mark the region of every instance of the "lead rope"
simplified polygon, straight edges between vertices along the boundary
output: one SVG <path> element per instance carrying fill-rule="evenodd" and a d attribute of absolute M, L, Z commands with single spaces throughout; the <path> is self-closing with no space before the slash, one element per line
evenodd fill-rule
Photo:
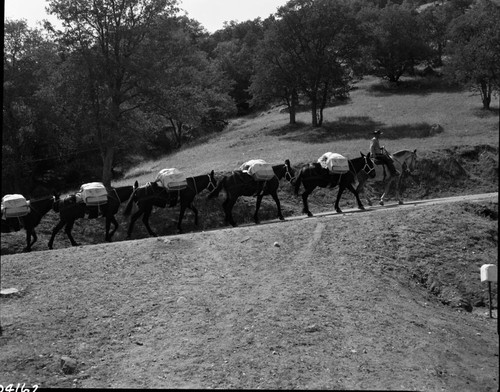
<path fill-rule="evenodd" d="M 119 202 L 120 205 L 122 203 L 120 198 L 115 188 L 113 188 L 114 194 L 115 192 L 116 197 Z"/>

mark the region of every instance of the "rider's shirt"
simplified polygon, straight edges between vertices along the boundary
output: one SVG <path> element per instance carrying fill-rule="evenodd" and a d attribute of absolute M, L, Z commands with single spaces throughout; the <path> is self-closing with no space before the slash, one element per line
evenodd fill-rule
<path fill-rule="evenodd" d="M 379 141 L 376 137 L 373 137 L 370 144 L 370 151 L 372 156 L 383 154 L 383 153 L 380 146 Z"/>

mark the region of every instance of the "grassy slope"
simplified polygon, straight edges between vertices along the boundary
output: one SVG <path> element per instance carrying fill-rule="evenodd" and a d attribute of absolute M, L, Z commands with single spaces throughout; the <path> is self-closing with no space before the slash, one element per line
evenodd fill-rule
<path fill-rule="evenodd" d="M 385 88 L 377 79 L 369 77 L 357 84 L 357 89 L 352 90 L 349 103 L 324 109 L 325 126 L 319 129 L 310 129 L 310 112 L 300 112 L 297 117 L 299 124 L 295 126 L 288 126 L 288 114 L 279 112 L 277 108 L 256 116 L 233 120 L 228 128 L 204 144 L 186 148 L 163 159 L 152 162 L 145 162 L 127 173 L 124 180 L 117 181 L 118 185 L 130 184 L 137 179 L 140 184 L 153 180 L 159 170 L 166 167 L 175 167 L 191 175 L 198 175 L 213 169 L 219 172 L 232 171 L 248 159 L 261 158 L 274 164 L 289 158 L 293 165 L 314 161 L 326 151 L 338 152 L 350 158 L 359 157 L 359 151 L 367 153 L 372 130 L 379 127 L 385 131 L 383 143 L 392 152 L 404 149 L 418 149 L 420 158 L 433 151 L 459 146 L 491 145 L 498 147 L 498 111 L 482 112 L 480 98 L 467 92 L 438 90 L 431 87 L 413 88 L 409 90 L 393 91 Z M 434 136 L 428 136 L 428 128 L 435 123 L 440 124 L 445 131 Z"/>

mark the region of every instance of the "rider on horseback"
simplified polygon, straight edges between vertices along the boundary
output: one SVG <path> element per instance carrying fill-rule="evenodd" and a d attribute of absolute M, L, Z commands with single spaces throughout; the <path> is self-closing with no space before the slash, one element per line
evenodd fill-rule
<path fill-rule="evenodd" d="M 372 156 L 376 163 L 382 163 L 386 165 L 389 169 L 391 176 L 399 176 L 400 174 L 396 169 L 394 165 L 393 160 L 382 145 L 382 148 L 379 143 L 379 135 L 383 134 L 380 130 L 376 130 L 373 132 L 374 136 L 371 140 L 370 147 L 370 151 Z"/>

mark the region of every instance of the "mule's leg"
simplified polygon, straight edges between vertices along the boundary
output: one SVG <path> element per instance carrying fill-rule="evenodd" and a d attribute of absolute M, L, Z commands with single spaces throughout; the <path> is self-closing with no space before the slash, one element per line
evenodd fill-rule
<path fill-rule="evenodd" d="M 79 246 L 79 245 L 74 239 L 71 232 L 74 225 L 75 220 L 71 220 L 66 224 L 65 231 L 73 247 L 74 246 Z"/>
<path fill-rule="evenodd" d="M 181 202 L 180 210 L 179 215 L 177 226 L 178 235 L 179 234 L 183 233 L 182 232 L 181 224 L 187 207 L 184 203 Z"/>
<path fill-rule="evenodd" d="M 110 229 L 111 221 L 110 217 L 106 216 L 105 221 L 105 241 L 110 242 L 111 242 L 110 235 Z"/>
<path fill-rule="evenodd" d="M 226 220 L 231 226 L 236 227 L 237 225 L 233 218 L 232 214 L 232 210 L 236 202 L 236 199 L 229 199 L 229 197 L 224 203 L 223 202 Z"/>
<path fill-rule="evenodd" d="M 181 203 L 181 205 L 178 223 L 177 227 L 179 235 L 180 233 L 181 235 L 182 231 L 181 225 L 186 209 L 188 208 L 192 210 L 194 214 L 194 223 L 197 227 L 198 225 L 198 211 L 196 207 L 195 207 L 193 203 L 185 204 Z"/>
<path fill-rule="evenodd" d="M 256 204 L 256 209 L 254 215 L 254 222 L 257 224 L 259 224 L 258 212 L 260 208 L 262 199 L 263 199 L 263 195 L 261 194 L 260 193 L 257 197 Z"/>
<path fill-rule="evenodd" d="M 144 212 L 142 208 L 140 206 L 138 210 L 131 216 L 128 229 L 126 238 L 129 239 L 130 239 L 133 228 L 135 222 L 143 213 Z"/>
<path fill-rule="evenodd" d="M 372 206 L 372 203 L 368 195 L 368 192 L 366 191 L 365 184 L 367 182 L 362 180 L 358 185 L 356 189 L 356 190 L 358 193 L 358 195 L 362 195 L 365 197 L 366 201 L 369 206 Z"/>
<path fill-rule="evenodd" d="M 308 215 L 308 217 L 312 217 L 314 215 L 309 211 L 308 204 L 308 196 L 312 193 L 312 189 L 309 189 L 305 188 L 305 190 L 302 195 L 303 204 L 303 208 L 302 212 Z"/>
<path fill-rule="evenodd" d="M 342 213 L 342 211 L 339 206 L 339 202 L 344 191 L 346 187 L 345 185 L 341 184 L 339 184 L 339 188 L 336 199 L 334 207 L 337 213 Z"/>
<path fill-rule="evenodd" d="M 27 246 L 23 249 L 25 250 L 23 251 L 30 252 L 33 245 L 37 240 L 37 236 L 35 231 L 34 229 L 30 230 L 31 229 L 26 229 L 26 242 Z M 31 237 L 33 237 L 33 241 L 31 243 Z"/>
<path fill-rule="evenodd" d="M 194 222 L 197 227 L 198 225 L 198 211 L 196 207 L 195 207 L 193 203 L 190 204 L 190 209 L 193 211 L 194 215 Z"/>
<path fill-rule="evenodd" d="M 395 189 L 396 199 L 398 200 L 398 204 L 400 205 L 404 204 L 400 193 L 400 188 L 402 180 L 402 175 L 399 175 L 395 184 Z"/>
<path fill-rule="evenodd" d="M 277 193 L 277 191 L 271 193 L 271 195 L 275 202 L 277 207 L 278 213 L 278 218 L 281 220 L 285 220 L 285 219 L 282 214 L 281 206 Z"/>
<path fill-rule="evenodd" d="M 114 215 L 112 215 L 108 218 L 107 216 L 106 219 L 106 233 L 105 240 L 109 242 L 111 242 L 114 234 L 117 230 L 119 226 L 119 225 Z M 111 223 L 113 224 L 114 228 L 110 233 L 109 229 L 110 230 Z"/>
<path fill-rule="evenodd" d="M 48 245 L 49 249 L 53 249 L 53 245 L 54 239 L 57 233 L 64 227 L 65 223 L 65 222 L 61 220 L 58 223 L 54 228 L 52 232 L 51 237 L 48 243 Z"/>
<path fill-rule="evenodd" d="M 157 237 L 157 235 L 151 228 L 149 224 L 149 218 L 151 214 L 153 206 L 152 205 L 147 207 L 146 206 L 142 220 L 149 234 L 154 237 Z"/>
<path fill-rule="evenodd" d="M 383 194 L 381 195 L 379 204 L 383 206 L 384 204 L 384 202 L 385 196 L 389 194 L 390 189 L 393 182 L 396 177 L 390 177 L 385 186 Z"/>
<path fill-rule="evenodd" d="M 365 208 L 362 203 L 360 199 L 359 194 L 356 188 L 353 187 L 352 184 L 349 184 L 347 187 L 351 193 L 353 193 L 356 198 L 357 203 L 360 210 L 365 210 Z"/>

